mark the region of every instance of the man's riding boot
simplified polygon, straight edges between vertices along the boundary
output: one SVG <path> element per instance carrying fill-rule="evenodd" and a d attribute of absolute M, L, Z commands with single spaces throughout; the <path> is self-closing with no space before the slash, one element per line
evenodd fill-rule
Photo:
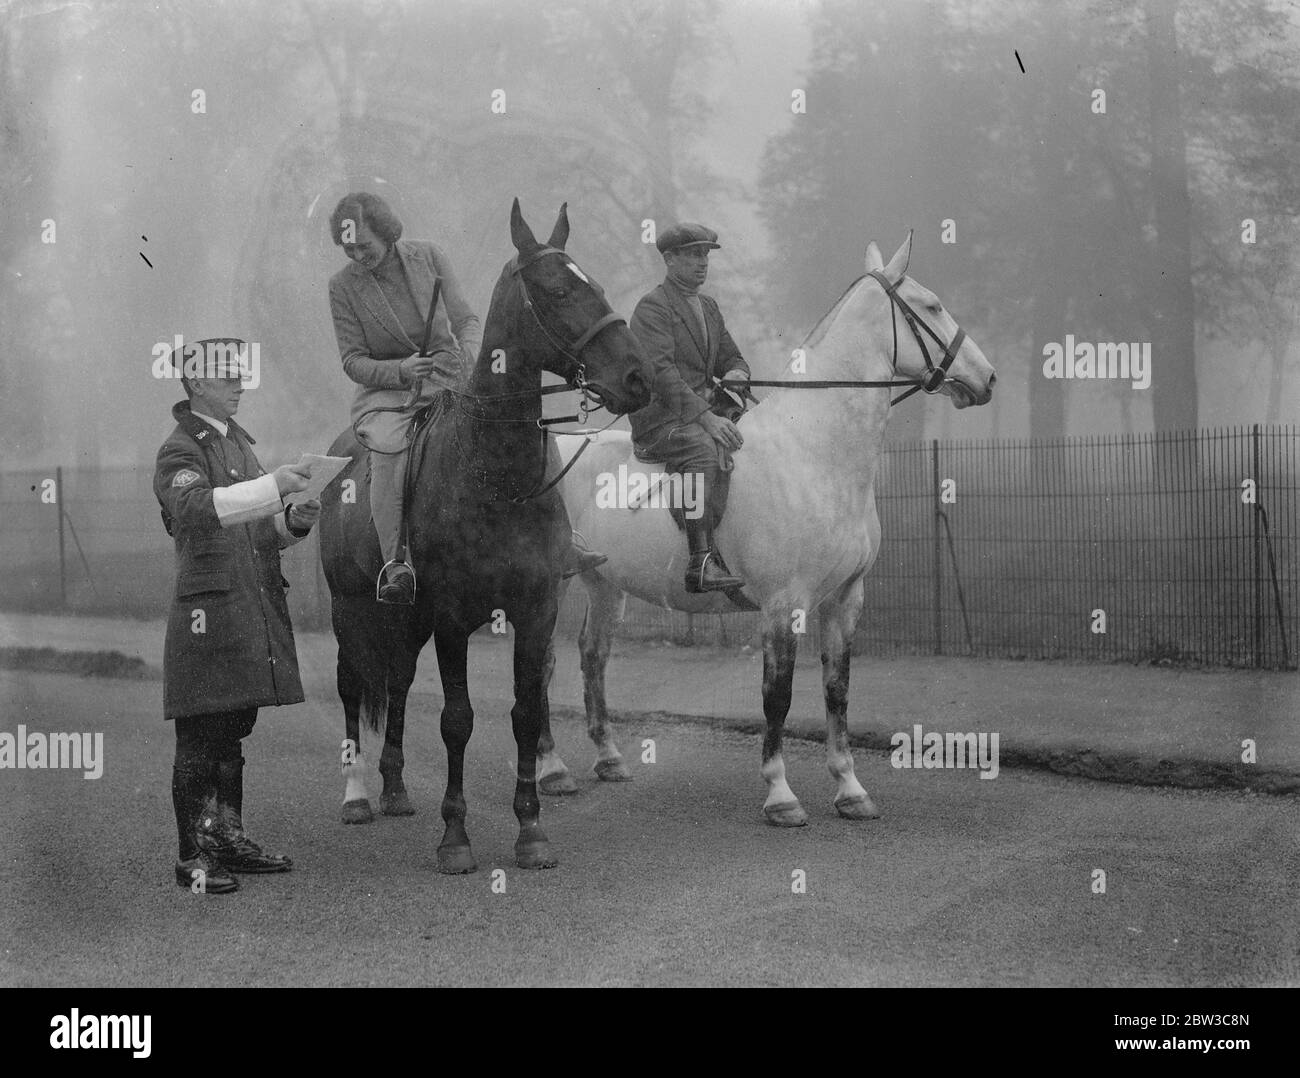
<path fill-rule="evenodd" d="M 711 529 L 702 517 L 697 520 L 686 519 L 686 526 L 690 555 L 685 577 L 685 590 L 689 593 L 698 593 L 736 588 L 745 585 L 743 580 L 730 574 L 713 546 Z"/>
<path fill-rule="evenodd" d="M 219 860 L 200 847 L 197 831 L 214 779 L 215 764 L 199 767 L 174 767 L 172 789 L 174 810 L 177 824 L 179 853 L 175 868 L 175 877 L 178 885 L 200 893 L 225 893 L 238 890 L 238 882 Z"/>
<path fill-rule="evenodd" d="M 237 873 L 271 873 L 287 871 L 292 867 L 291 859 L 284 856 L 268 855 L 245 833 L 242 820 L 243 783 L 242 779 L 244 760 L 243 756 L 221 761 L 217 764 L 217 813 L 203 820 L 199 835 L 199 844 L 209 853 L 215 856 L 230 870 Z"/>
<path fill-rule="evenodd" d="M 416 581 L 413 569 L 404 562 L 393 561 L 386 564 L 380 573 L 377 585 L 377 598 L 379 602 L 402 605 L 411 605 L 415 603 Z"/>
<path fill-rule="evenodd" d="M 608 561 L 608 557 L 603 553 L 587 549 L 584 545 L 579 545 L 579 537 L 575 533 L 563 556 L 561 579 L 567 579 L 594 569 Z"/>

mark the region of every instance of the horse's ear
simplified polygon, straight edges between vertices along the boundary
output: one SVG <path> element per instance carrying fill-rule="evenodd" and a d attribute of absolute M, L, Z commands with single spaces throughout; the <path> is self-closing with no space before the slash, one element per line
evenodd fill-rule
<path fill-rule="evenodd" d="M 521 252 L 528 248 L 538 247 L 537 241 L 532 231 L 523 219 L 518 198 L 515 198 L 512 206 L 511 217 L 511 237 L 516 250 Z"/>
<path fill-rule="evenodd" d="M 865 262 L 865 268 L 868 273 L 883 270 L 884 266 L 883 260 L 879 248 L 875 242 L 871 241 L 866 249 Z"/>
<path fill-rule="evenodd" d="M 910 257 L 913 232 L 909 230 L 906 239 L 891 259 L 884 271 L 885 277 L 895 284 L 902 278 L 906 272 Z"/>
<path fill-rule="evenodd" d="M 547 245 L 560 250 L 564 250 L 570 230 L 567 214 L 567 201 L 561 207 L 553 230 Z"/>

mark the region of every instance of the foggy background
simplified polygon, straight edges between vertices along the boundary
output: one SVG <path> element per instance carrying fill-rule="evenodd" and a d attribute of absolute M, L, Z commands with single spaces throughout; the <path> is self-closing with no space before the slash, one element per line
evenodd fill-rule
<path fill-rule="evenodd" d="M 709 284 L 757 376 L 778 374 L 799 341 L 859 273 L 869 239 L 888 256 L 916 228 L 910 274 L 935 290 L 999 370 L 998 392 L 989 408 L 955 414 L 946 402 L 915 400 L 893 414 L 892 439 L 1054 436 L 1290 420 L 1296 403 L 1297 25 L 1294 7 L 1255 2 L 787 2 L 680 0 L 604 3 L 223 0 L 218 3 L 12 3 L 1 16 L 0 129 L 5 210 L 0 228 L 0 446 L 10 467 L 152 464 L 180 386 L 151 378 L 152 345 L 174 336 L 237 335 L 261 343 L 262 386 L 246 394 L 238 419 L 257 437 L 264 466 L 325 446 L 345 423 L 353 386 L 343 375 L 329 317 L 325 282 L 345 261 L 326 233 L 328 212 L 347 189 L 371 189 L 391 199 L 411 238 L 432 239 L 448 252 L 482 318 L 494 277 L 511 254 L 507 214 L 514 195 L 543 236 L 567 199 L 573 228 L 569 248 L 624 315 L 663 276 L 659 254 L 641 239 L 641 221 L 702 220 L 722 233 Z M 1153 383 L 1049 381 L 1041 376 L 1043 343 L 1077 339 L 1153 342 Z M 940 242 L 943 219 L 955 221 L 956 244 Z M 806 91 L 806 114 L 792 112 L 792 90 Z M 1257 243 L 1242 243 L 1244 219 L 1256 221 Z M 1092 111 L 1095 88 L 1106 91 L 1105 114 Z M 505 90 L 505 114 L 490 111 L 496 89 Z"/>

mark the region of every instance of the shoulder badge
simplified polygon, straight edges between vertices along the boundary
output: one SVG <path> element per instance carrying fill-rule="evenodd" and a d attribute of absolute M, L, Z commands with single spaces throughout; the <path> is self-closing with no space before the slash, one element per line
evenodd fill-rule
<path fill-rule="evenodd" d="M 182 469 L 174 475 L 171 485 L 174 487 L 184 487 L 190 485 L 201 477 L 195 471 L 188 469 Z"/>

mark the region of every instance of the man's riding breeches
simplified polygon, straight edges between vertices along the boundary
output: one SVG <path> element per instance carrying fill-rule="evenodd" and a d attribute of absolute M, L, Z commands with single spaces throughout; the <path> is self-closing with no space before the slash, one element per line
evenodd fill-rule
<path fill-rule="evenodd" d="M 696 422 L 667 429 L 661 437 L 643 444 L 638 442 L 635 447 L 638 458 L 646 462 L 661 461 L 668 465 L 670 470 L 683 473 L 698 473 L 702 475 L 706 484 L 715 477 L 720 468 L 720 456 L 718 443 Z"/>

